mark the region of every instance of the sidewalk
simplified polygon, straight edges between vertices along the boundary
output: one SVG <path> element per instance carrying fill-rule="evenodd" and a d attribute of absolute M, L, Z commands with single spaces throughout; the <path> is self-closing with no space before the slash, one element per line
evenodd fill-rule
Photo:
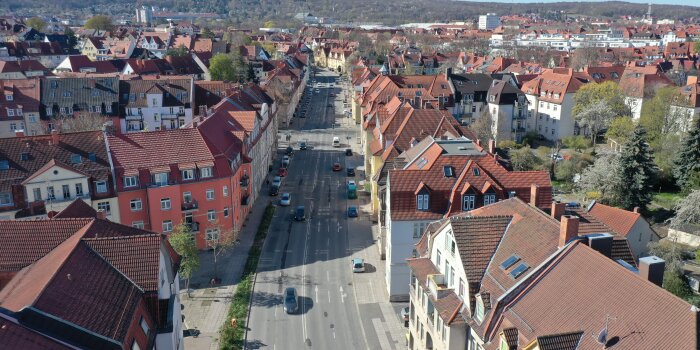
<path fill-rule="evenodd" d="M 187 294 L 185 281 L 181 281 L 180 299 L 183 306 L 184 324 L 184 329 L 196 329 L 201 332 L 197 338 L 191 337 L 184 338 L 185 349 L 208 350 L 218 349 L 219 329 L 226 320 L 231 298 L 235 292 L 238 284 L 258 227 L 261 221 L 265 208 L 269 202 L 269 198 L 263 190 L 253 204 L 239 236 L 240 243 L 218 257 L 217 262 L 218 275 L 223 280 L 219 286 L 210 286 L 209 282 L 214 275 L 213 252 L 209 251 L 200 252 L 200 268 L 191 279 L 190 287 L 193 291 L 190 298 Z"/>

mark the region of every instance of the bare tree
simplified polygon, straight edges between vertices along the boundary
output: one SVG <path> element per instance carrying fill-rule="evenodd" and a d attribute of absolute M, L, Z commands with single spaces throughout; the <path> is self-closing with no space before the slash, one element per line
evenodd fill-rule
<path fill-rule="evenodd" d="M 61 115 L 52 116 L 48 121 L 44 121 L 43 124 L 44 132 L 49 134 L 52 130 L 56 130 L 61 133 L 72 132 L 91 131 L 100 130 L 103 128 L 104 124 L 110 122 L 110 119 L 102 114 L 90 112 L 81 112 L 73 115 L 59 114 Z"/>
<path fill-rule="evenodd" d="M 700 190 L 693 190 L 690 194 L 676 204 L 675 208 L 676 215 L 669 220 L 672 227 L 677 228 L 686 225 L 700 225 L 700 208 L 697 203 L 700 203 Z"/>
<path fill-rule="evenodd" d="M 232 247 L 238 242 L 238 230 L 230 229 L 224 230 L 218 221 L 211 224 L 211 228 L 207 229 L 205 239 L 208 247 L 212 249 L 214 262 L 214 273 L 213 280 L 218 283 L 220 279 L 218 275 L 218 257 Z"/>
<path fill-rule="evenodd" d="M 574 53 L 571 65 L 574 70 L 577 71 L 587 66 L 594 65 L 598 64 L 600 57 L 600 53 L 599 49 L 592 47 L 582 47 L 576 49 Z"/>
<path fill-rule="evenodd" d="M 474 132 L 479 140 L 481 140 L 482 144 L 487 144 L 488 140 L 494 139 L 493 128 L 494 120 L 490 113 L 489 113 L 488 109 L 485 109 L 476 121 L 470 125 L 470 129 Z"/>

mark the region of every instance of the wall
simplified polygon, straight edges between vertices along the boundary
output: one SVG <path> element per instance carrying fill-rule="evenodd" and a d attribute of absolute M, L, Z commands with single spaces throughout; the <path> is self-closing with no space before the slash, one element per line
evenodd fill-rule
<path fill-rule="evenodd" d="M 675 242 L 683 244 L 696 248 L 700 247 L 700 235 L 695 233 L 687 232 L 681 230 L 670 228 L 668 232 L 668 240 L 675 241 Z"/>
<path fill-rule="evenodd" d="M 659 239 L 658 235 L 653 231 L 648 223 L 642 218 L 638 218 L 627 236 L 627 239 L 633 254 L 636 260 L 647 255 L 648 251 L 648 244 L 651 242 L 658 241 Z"/>

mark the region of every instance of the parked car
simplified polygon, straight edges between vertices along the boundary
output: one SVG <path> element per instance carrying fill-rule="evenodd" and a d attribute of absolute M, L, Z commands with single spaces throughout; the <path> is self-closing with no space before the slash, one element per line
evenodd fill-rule
<path fill-rule="evenodd" d="M 347 167 L 346 169 L 346 173 L 348 177 L 354 177 L 355 175 L 355 171 L 353 167 Z"/>
<path fill-rule="evenodd" d="M 279 186 L 276 186 L 274 185 L 270 187 L 268 194 L 271 196 L 277 196 L 279 192 Z"/>
<path fill-rule="evenodd" d="M 348 156 L 352 156 L 353 154 L 352 149 L 348 148 L 349 149 L 345 149 L 345 155 Z"/>
<path fill-rule="evenodd" d="M 293 287 L 289 287 L 285 289 L 284 296 L 284 302 L 283 306 L 284 310 L 287 314 L 291 314 L 297 312 L 298 308 L 298 300 L 296 289 Z"/>
<path fill-rule="evenodd" d="M 307 148 L 307 142 L 305 141 L 301 141 L 299 145 L 300 150 L 306 150 Z"/>
<path fill-rule="evenodd" d="M 352 270 L 354 273 L 363 272 L 365 271 L 365 267 L 364 260 L 360 258 L 355 258 L 353 259 L 352 260 Z"/>
<path fill-rule="evenodd" d="M 357 217 L 358 215 L 357 207 L 353 206 L 349 206 L 351 207 L 348 207 L 348 217 L 354 218 L 352 217 Z"/>
<path fill-rule="evenodd" d="M 285 153 L 288 157 L 289 156 L 293 155 L 293 148 L 290 146 L 289 145 L 286 149 Z"/>
<path fill-rule="evenodd" d="M 284 155 L 282 161 L 282 166 L 286 168 L 287 166 L 288 168 L 290 161 L 290 157 L 288 155 Z"/>
<path fill-rule="evenodd" d="M 332 170 L 335 171 L 341 171 L 342 169 L 341 163 L 337 162 L 333 164 Z"/>
<path fill-rule="evenodd" d="M 556 162 L 560 161 L 564 159 L 561 155 L 557 154 L 552 154 L 550 155 L 551 159 L 552 159 Z"/>
<path fill-rule="evenodd" d="M 333 137 L 332 146 L 335 147 L 340 147 L 340 141 L 339 137 L 335 136 L 337 137 Z"/>
<path fill-rule="evenodd" d="M 272 184 L 273 188 L 275 186 L 280 187 L 281 185 L 281 177 L 279 176 L 275 176 L 273 179 Z"/>
<path fill-rule="evenodd" d="M 282 167 L 278 169 L 278 176 L 282 177 L 286 177 L 288 175 L 288 171 L 287 168 Z"/>
<path fill-rule="evenodd" d="M 304 206 L 297 206 L 295 212 L 294 220 L 297 221 L 303 221 L 306 219 L 305 216 L 305 210 Z"/>
<path fill-rule="evenodd" d="M 291 201 L 291 197 L 290 193 L 283 193 L 281 196 L 281 197 L 279 202 L 280 206 L 289 206 Z"/>
<path fill-rule="evenodd" d="M 409 307 L 406 307 L 402 308 L 400 313 L 401 317 L 401 318 L 404 322 L 409 321 L 410 312 L 410 308 Z"/>

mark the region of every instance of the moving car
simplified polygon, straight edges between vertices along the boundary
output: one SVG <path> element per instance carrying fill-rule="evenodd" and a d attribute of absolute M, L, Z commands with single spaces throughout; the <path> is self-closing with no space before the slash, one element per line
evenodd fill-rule
<path fill-rule="evenodd" d="M 281 196 L 279 204 L 282 206 L 289 206 L 291 201 L 291 197 L 290 193 L 283 193 Z"/>
<path fill-rule="evenodd" d="M 348 217 L 357 217 L 358 215 L 357 207 L 353 206 L 349 206 L 351 207 L 348 207 Z"/>
<path fill-rule="evenodd" d="M 278 176 L 282 177 L 286 177 L 288 173 L 287 169 L 283 167 L 282 167 L 278 169 Z"/>
<path fill-rule="evenodd" d="M 295 212 L 294 220 L 297 221 L 304 221 L 305 219 L 305 210 L 304 206 L 297 206 Z"/>
<path fill-rule="evenodd" d="M 345 150 L 345 155 L 348 156 L 352 156 L 353 154 L 352 149 L 348 148 L 346 149 Z"/>
<path fill-rule="evenodd" d="M 353 259 L 352 260 L 352 270 L 354 273 L 363 272 L 365 271 L 365 267 L 364 260 L 360 258 L 355 258 Z"/>
<path fill-rule="evenodd" d="M 299 145 L 300 150 L 306 150 L 307 148 L 307 142 L 305 141 L 301 141 Z"/>
<path fill-rule="evenodd" d="M 290 146 L 286 148 L 285 154 L 288 156 L 294 155 L 293 154 L 293 148 Z"/>
<path fill-rule="evenodd" d="M 337 162 L 333 164 L 332 170 L 334 171 L 338 171 L 342 170 L 342 167 L 340 163 L 338 162 Z"/>
<path fill-rule="evenodd" d="M 286 168 L 287 166 L 288 168 L 290 161 L 290 157 L 288 155 L 284 155 L 282 161 L 282 166 Z"/>
<path fill-rule="evenodd" d="M 285 289 L 284 296 L 284 305 L 283 303 L 284 310 L 287 314 L 291 314 L 297 312 L 298 308 L 297 293 L 295 287 L 289 287 Z"/>
<path fill-rule="evenodd" d="M 347 176 L 352 177 L 356 176 L 355 175 L 355 171 L 353 167 L 348 167 L 347 166 L 346 171 Z"/>
<path fill-rule="evenodd" d="M 335 147 L 340 147 L 340 141 L 339 137 L 333 137 L 332 146 Z"/>

